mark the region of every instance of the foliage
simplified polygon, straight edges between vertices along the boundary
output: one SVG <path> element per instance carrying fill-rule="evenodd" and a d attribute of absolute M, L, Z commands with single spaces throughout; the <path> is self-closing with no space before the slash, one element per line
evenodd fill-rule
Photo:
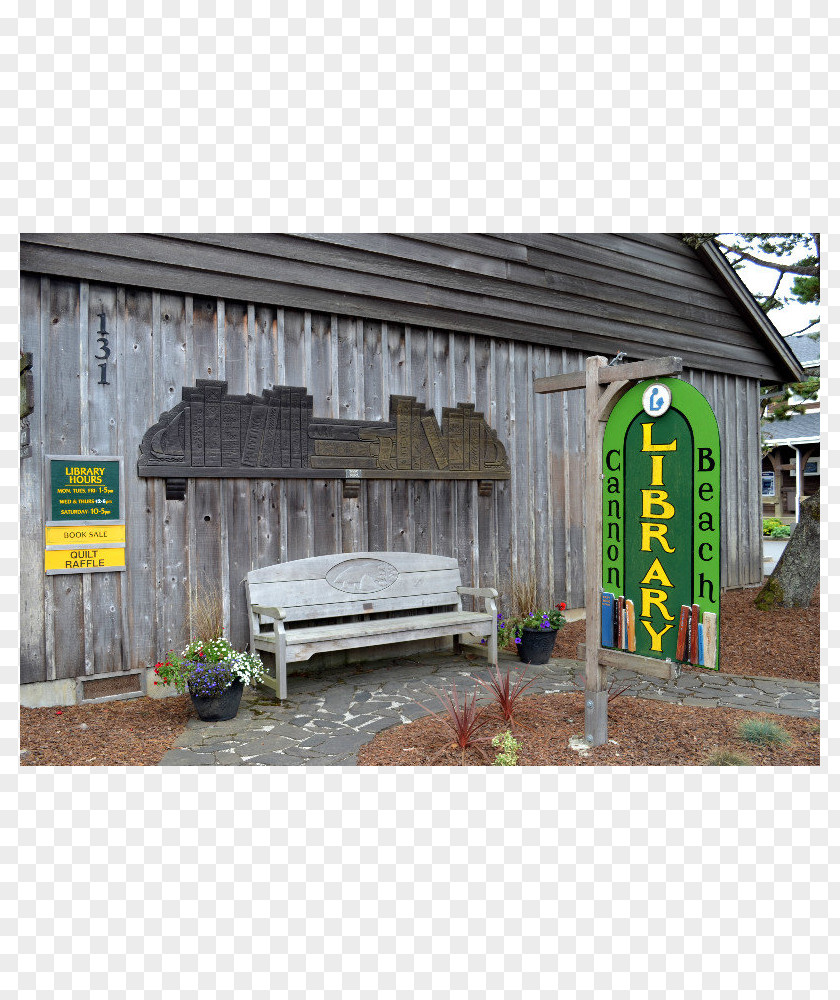
<path fill-rule="evenodd" d="M 206 663 L 200 661 L 191 663 L 191 671 L 188 677 L 187 683 L 190 693 L 197 697 L 214 697 L 228 688 L 234 681 L 240 679 L 234 675 L 232 665 L 228 662 Z"/>
<path fill-rule="evenodd" d="M 820 233 L 735 233 L 731 234 L 701 233 L 697 234 L 683 234 L 683 241 L 695 249 L 707 242 L 715 241 L 736 269 L 742 266 L 745 261 L 776 271 L 778 275 L 776 286 L 771 294 L 754 296 L 765 312 L 782 307 L 786 302 L 795 301 L 802 304 L 819 303 Z M 780 287 L 785 276 L 791 276 L 790 296 L 780 295 Z M 793 260 L 789 259 L 795 255 L 799 259 Z"/>
<path fill-rule="evenodd" d="M 530 610 L 517 615 L 511 615 L 505 620 L 502 615 L 498 615 L 497 623 L 498 631 L 498 643 L 503 649 L 512 639 L 516 644 L 520 644 L 522 628 L 545 630 L 560 629 L 566 624 L 566 620 L 562 613 L 567 606 L 563 601 L 547 610 Z"/>
<path fill-rule="evenodd" d="M 791 529 L 790 525 L 782 524 L 772 528 L 769 534 L 771 538 L 776 539 L 789 538 L 791 535 Z"/>
<path fill-rule="evenodd" d="M 683 235 L 683 242 L 695 249 L 712 240 L 716 242 L 735 269 L 742 268 L 745 261 L 776 272 L 777 279 L 771 294 L 752 294 L 761 308 L 766 313 L 792 302 L 817 305 L 820 301 L 820 233 L 736 233 L 730 234 L 696 233 Z M 766 405 L 764 421 L 788 420 L 795 413 L 802 413 L 804 402 L 816 399 L 819 391 L 819 378 L 811 376 L 803 382 L 769 387 L 761 398 Z M 820 321 L 817 315 L 798 333 L 813 331 Z M 786 279 L 790 281 L 787 294 L 780 291 Z M 810 332 L 809 336 L 817 339 L 818 333 Z"/>
<path fill-rule="evenodd" d="M 748 758 L 735 752 L 719 750 L 714 752 L 708 756 L 704 762 L 704 766 L 748 766 L 754 763 Z"/>
<path fill-rule="evenodd" d="M 493 746 L 500 749 L 501 751 L 494 760 L 494 764 L 500 766 L 514 766 L 518 763 L 517 752 L 520 748 L 520 746 L 509 730 L 504 733 L 496 735 L 491 741 Z"/>
<path fill-rule="evenodd" d="M 186 630 L 190 639 L 210 642 L 216 637 L 223 635 L 225 628 L 223 599 L 221 590 L 218 584 L 199 584 L 190 591 L 186 621 Z"/>
<path fill-rule="evenodd" d="M 191 681 L 194 675 L 207 676 L 205 669 L 208 665 L 223 667 L 229 672 L 230 680 L 241 680 L 247 684 L 257 684 L 264 674 L 260 657 L 246 652 L 237 652 L 224 636 L 219 636 L 208 642 L 198 639 L 190 643 L 180 654 L 170 650 L 163 662 L 156 664 L 155 671 L 159 678 L 154 684 L 173 685 L 180 694 L 189 688 L 194 689 Z M 216 672 L 219 678 L 223 674 L 221 669 Z"/>
<path fill-rule="evenodd" d="M 514 679 L 513 684 L 510 668 L 503 677 L 497 664 L 494 675 L 491 671 L 489 682 L 474 677 L 477 683 L 494 696 L 504 721 L 511 725 L 513 721 L 513 712 L 517 702 L 525 690 L 535 681 L 536 677 L 528 679 L 522 673 L 513 675 Z"/>
<path fill-rule="evenodd" d="M 472 698 L 468 703 L 466 691 L 463 695 L 463 705 L 459 702 L 456 688 L 453 682 L 452 694 L 445 690 L 442 696 L 437 690 L 433 692 L 445 709 L 445 716 L 438 715 L 419 702 L 415 702 L 428 713 L 441 721 L 451 733 L 462 752 L 462 764 L 465 758 L 466 748 L 475 747 L 486 758 L 478 745 L 478 732 L 491 721 L 485 714 L 482 707 L 476 705 L 477 687 L 473 689 Z"/>
<path fill-rule="evenodd" d="M 764 535 L 770 535 L 773 529 L 780 527 L 784 524 L 779 518 L 773 517 L 763 518 L 763 525 L 762 529 Z"/>
<path fill-rule="evenodd" d="M 769 719 L 761 718 L 757 719 L 746 719 L 738 725 L 738 734 L 741 739 L 754 745 L 761 746 L 786 745 L 790 743 L 791 738 L 788 732 Z"/>

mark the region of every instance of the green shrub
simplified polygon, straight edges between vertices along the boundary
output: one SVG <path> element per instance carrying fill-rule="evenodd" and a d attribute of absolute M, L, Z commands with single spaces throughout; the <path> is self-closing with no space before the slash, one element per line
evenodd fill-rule
<path fill-rule="evenodd" d="M 491 744 L 502 751 L 495 758 L 494 764 L 501 766 L 514 766 L 518 763 L 517 751 L 521 748 L 509 730 L 492 738 Z"/>
<path fill-rule="evenodd" d="M 708 756 L 704 762 L 705 766 L 748 766 L 753 763 L 750 759 L 734 752 L 719 750 Z"/>
<path fill-rule="evenodd" d="M 757 719 L 746 719 L 738 725 L 738 734 L 741 739 L 756 746 L 783 746 L 789 744 L 791 740 L 790 734 L 774 722 L 768 719 L 761 718 Z"/>
<path fill-rule="evenodd" d="M 782 521 L 778 518 L 772 517 L 763 519 L 763 535 L 770 536 L 773 530 L 783 526 Z"/>
<path fill-rule="evenodd" d="M 789 525 L 781 524 L 770 531 L 770 537 L 774 539 L 783 538 L 789 538 L 791 534 L 791 529 Z"/>

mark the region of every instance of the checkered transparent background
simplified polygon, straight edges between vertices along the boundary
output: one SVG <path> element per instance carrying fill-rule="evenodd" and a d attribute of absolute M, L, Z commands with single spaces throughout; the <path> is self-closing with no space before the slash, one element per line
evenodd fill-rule
<path fill-rule="evenodd" d="M 404 3 L 283 4 L 31 3 L 4 7 L 2 134 L 2 465 L 9 470 L 0 502 L 3 851 L 0 863 L 4 908 L 0 990 L 26 998 L 139 996 L 440 997 L 666 997 L 815 997 L 837 972 L 837 805 L 837 685 L 823 684 L 823 766 L 812 770 L 537 770 L 525 772 L 355 770 L 17 769 L 17 511 L 14 347 L 17 339 L 19 231 L 232 230 L 820 230 L 829 235 L 838 210 L 828 191 L 829 163 L 837 160 L 827 113 L 837 102 L 838 23 L 827 2 L 695 3 L 685 18 L 674 3 Z M 823 343 L 823 412 L 835 433 L 823 443 L 823 601 L 837 600 L 839 523 L 837 339 Z M 835 669 L 840 632 L 823 610 L 823 669 Z M 826 235 L 826 304 L 830 308 L 840 242 Z"/>

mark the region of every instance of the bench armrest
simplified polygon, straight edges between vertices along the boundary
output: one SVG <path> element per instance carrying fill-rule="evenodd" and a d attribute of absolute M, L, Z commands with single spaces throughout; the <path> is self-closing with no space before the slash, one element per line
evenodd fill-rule
<path fill-rule="evenodd" d="M 495 600 L 499 596 L 497 591 L 493 588 L 473 588 L 460 586 L 456 588 L 457 593 L 461 595 L 469 595 L 479 597 L 491 598 Z"/>
<path fill-rule="evenodd" d="M 252 604 L 251 607 L 252 612 L 281 621 L 286 618 L 286 613 L 284 610 L 277 607 L 256 605 Z"/>
<path fill-rule="evenodd" d="M 498 592 L 493 588 L 475 588 L 458 586 L 455 591 L 461 596 L 471 596 L 484 598 L 485 611 L 489 613 L 496 612 L 497 608 L 495 601 L 498 597 Z"/>

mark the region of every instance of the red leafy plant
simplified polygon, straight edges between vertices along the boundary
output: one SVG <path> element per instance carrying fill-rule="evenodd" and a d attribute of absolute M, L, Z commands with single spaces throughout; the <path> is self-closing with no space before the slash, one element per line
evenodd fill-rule
<path fill-rule="evenodd" d="M 473 747 L 487 763 L 489 759 L 479 744 L 482 741 L 488 741 L 489 737 L 478 737 L 477 733 L 491 721 L 484 715 L 483 706 L 476 705 L 477 687 L 472 691 L 472 699 L 468 702 L 467 692 L 463 692 L 463 705 L 459 700 L 455 684 L 453 683 L 451 696 L 447 690 L 442 695 L 437 691 L 432 691 L 446 710 L 444 715 L 435 714 L 427 706 L 414 702 L 443 724 L 455 738 L 455 744 L 447 744 L 429 763 L 433 764 L 450 749 L 454 746 L 460 747 L 462 754 L 462 765 L 465 764 L 466 749 Z"/>
<path fill-rule="evenodd" d="M 523 673 L 512 673 L 509 668 L 503 676 L 497 664 L 494 673 L 489 672 L 490 682 L 476 678 L 472 678 L 496 698 L 496 702 L 504 720 L 509 726 L 514 723 L 513 714 L 516 704 L 522 693 L 538 678 L 534 677 L 527 679 Z"/>

